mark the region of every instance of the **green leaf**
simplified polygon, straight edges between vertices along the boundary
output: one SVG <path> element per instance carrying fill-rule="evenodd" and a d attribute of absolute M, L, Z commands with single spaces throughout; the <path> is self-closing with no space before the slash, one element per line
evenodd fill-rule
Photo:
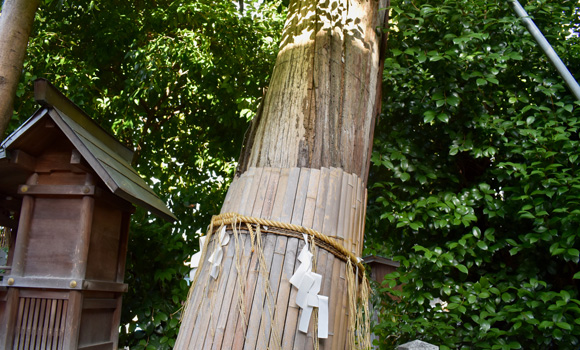
<path fill-rule="evenodd" d="M 458 96 L 450 95 L 452 96 L 448 96 L 446 101 L 447 101 L 448 104 L 454 107 L 456 107 L 458 106 L 460 102 L 460 98 Z"/>
<path fill-rule="evenodd" d="M 426 123 L 430 123 L 434 120 L 437 113 L 434 111 L 427 111 L 423 113 L 424 117 L 424 122 Z"/>
<path fill-rule="evenodd" d="M 465 274 L 468 274 L 468 270 L 466 266 L 462 264 L 457 264 L 456 267 L 458 270 Z"/>
<path fill-rule="evenodd" d="M 449 121 L 449 116 L 445 113 L 441 113 L 437 115 L 437 119 L 440 121 L 444 123 L 448 123 Z"/>
<path fill-rule="evenodd" d="M 503 301 L 507 303 L 511 303 L 514 299 L 514 296 L 511 294 L 506 292 L 501 295 Z"/>
<path fill-rule="evenodd" d="M 568 323 L 564 322 L 556 322 L 556 325 L 561 328 L 567 330 L 572 330 L 572 326 Z"/>

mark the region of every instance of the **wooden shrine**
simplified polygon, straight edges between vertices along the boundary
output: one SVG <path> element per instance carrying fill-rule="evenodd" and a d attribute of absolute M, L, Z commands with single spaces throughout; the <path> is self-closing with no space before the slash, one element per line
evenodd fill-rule
<path fill-rule="evenodd" d="M 128 286 L 123 284 L 130 217 L 135 203 L 168 220 L 175 220 L 174 216 L 130 165 L 133 153 L 96 124 L 79 108 L 45 80 L 36 80 L 35 85 L 35 99 L 43 106 L 0 145 L 0 226 L 11 228 L 10 245 L 6 266 L 0 267 L 4 274 L 0 286 L 0 349 L 69 349 L 100 350 L 117 349 L 122 297 Z"/>
<path fill-rule="evenodd" d="M 387 258 L 382 257 L 373 255 L 363 257 L 363 261 L 370 269 L 370 278 L 376 282 L 381 283 L 384 279 L 386 275 L 395 272 L 400 267 L 400 263 Z"/>

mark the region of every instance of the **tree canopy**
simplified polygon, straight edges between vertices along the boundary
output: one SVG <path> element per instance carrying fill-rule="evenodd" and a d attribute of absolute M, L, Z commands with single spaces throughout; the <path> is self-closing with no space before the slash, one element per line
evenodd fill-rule
<path fill-rule="evenodd" d="M 285 7 L 278 2 L 245 1 L 243 13 L 235 3 L 228 1 L 134 1 L 128 2 L 83 0 L 79 1 L 45 1 L 37 12 L 17 99 L 11 129 L 15 128 L 37 108 L 32 97 L 32 81 L 38 77 L 47 78 L 105 128 L 137 152 L 133 163 L 140 174 L 167 203 L 180 222 L 171 225 L 140 210 L 133 216 L 127 260 L 126 282 L 130 291 L 124 296 L 122 324 L 120 344 L 135 349 L 171 349 L 176 336 L 180 309 L 187 296 L 189 268 L 183 264 L 198 248 L 198 237 L 218 211 L 234 171 L 245 131 L 256 110 L 273 65 L 283 23 Z"/>
<path fill-rule="evenodd" d="M 402 0 L 393 2 L 384 74 L 383 109 L 375 134 L 375 149 L 369 182 L 369 208 L 367 214 L 367 252 L 395 258 L 402 267 L 377 288 L 376 308 L 381 312 L 375 329 L 383 349 L 417 338 L 449 348 L 544 349 L 578 348 L 580 333 L 580 237 L 580 179 L 578 175 L 580 107 L 505 0 Z M 256 112 L 274 62 L 287 4 L 282 1 L 173 1 L 45 0 L 38 10 L 18 92 L 12 130 L 35 110 L 30 83 L 37 77 L 45 77 L 126 144 L 137 150 L 134 165 L 179 218 L 179 224 L 169 225 L 138 210 L 132 224 L 126 277 L 130 290 L 125 297 L 120 344 L 135 349 L 171 349 L 176 336 L 180 308 L 187 295 L 187 267 L 182 264 L 198 249 L 197 237 L 219 208 L 236 164 L 247 123 Z M 580 66 L 579 14 L 577 1 L 530 0 L 522 3 L 572 72 Z"/>
<path fill-rule="evenodd" d="M 377 253 L 395 257 L 401 264 L 399 271 L 389 276 L 380 288 L 380 321 L 376 330 L 384 348 L 417 338 L 441 345 L 442 349 L 472 348 L 499 349 L 577 349 L 580 333 L 579 258 L 580 186 L 578 174 L 580 102 L 576 101 L 506 1 L 439 0 L 393 2 L 393 15 L 384 74 L 385 87 L 383 116 L 376 132 L 367 246 Z M 526 9 L 571 70 L 580 66 L 578 3 L 572 1 L 528 1 Z M 402 284 L 402 291 L 390 288 Z"/>

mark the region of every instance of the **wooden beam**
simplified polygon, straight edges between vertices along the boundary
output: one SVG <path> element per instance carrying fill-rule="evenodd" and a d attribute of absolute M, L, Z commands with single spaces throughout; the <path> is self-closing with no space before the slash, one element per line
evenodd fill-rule
<path fill-rule="evenodd" d="M 20 185 L 18 188 L 18 194 L 24 195 L 45 196 L 91 196 L 95 194 L 95 185 Z"/>

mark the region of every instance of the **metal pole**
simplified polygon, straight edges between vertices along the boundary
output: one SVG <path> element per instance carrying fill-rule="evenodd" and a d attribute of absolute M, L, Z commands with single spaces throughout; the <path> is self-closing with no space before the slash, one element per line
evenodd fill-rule
<path fill-rule="evenodd" d="M 524 9 L 517 0 L 507 0 L 512 3 L 514 10 L 518 16 L 523 22 L 536 41 L 540 46 L 558 71 L 567 84 L 577 100 L 580 100 L 580 87 L 577 82 L 552 47 L 548 42 Z"/>

